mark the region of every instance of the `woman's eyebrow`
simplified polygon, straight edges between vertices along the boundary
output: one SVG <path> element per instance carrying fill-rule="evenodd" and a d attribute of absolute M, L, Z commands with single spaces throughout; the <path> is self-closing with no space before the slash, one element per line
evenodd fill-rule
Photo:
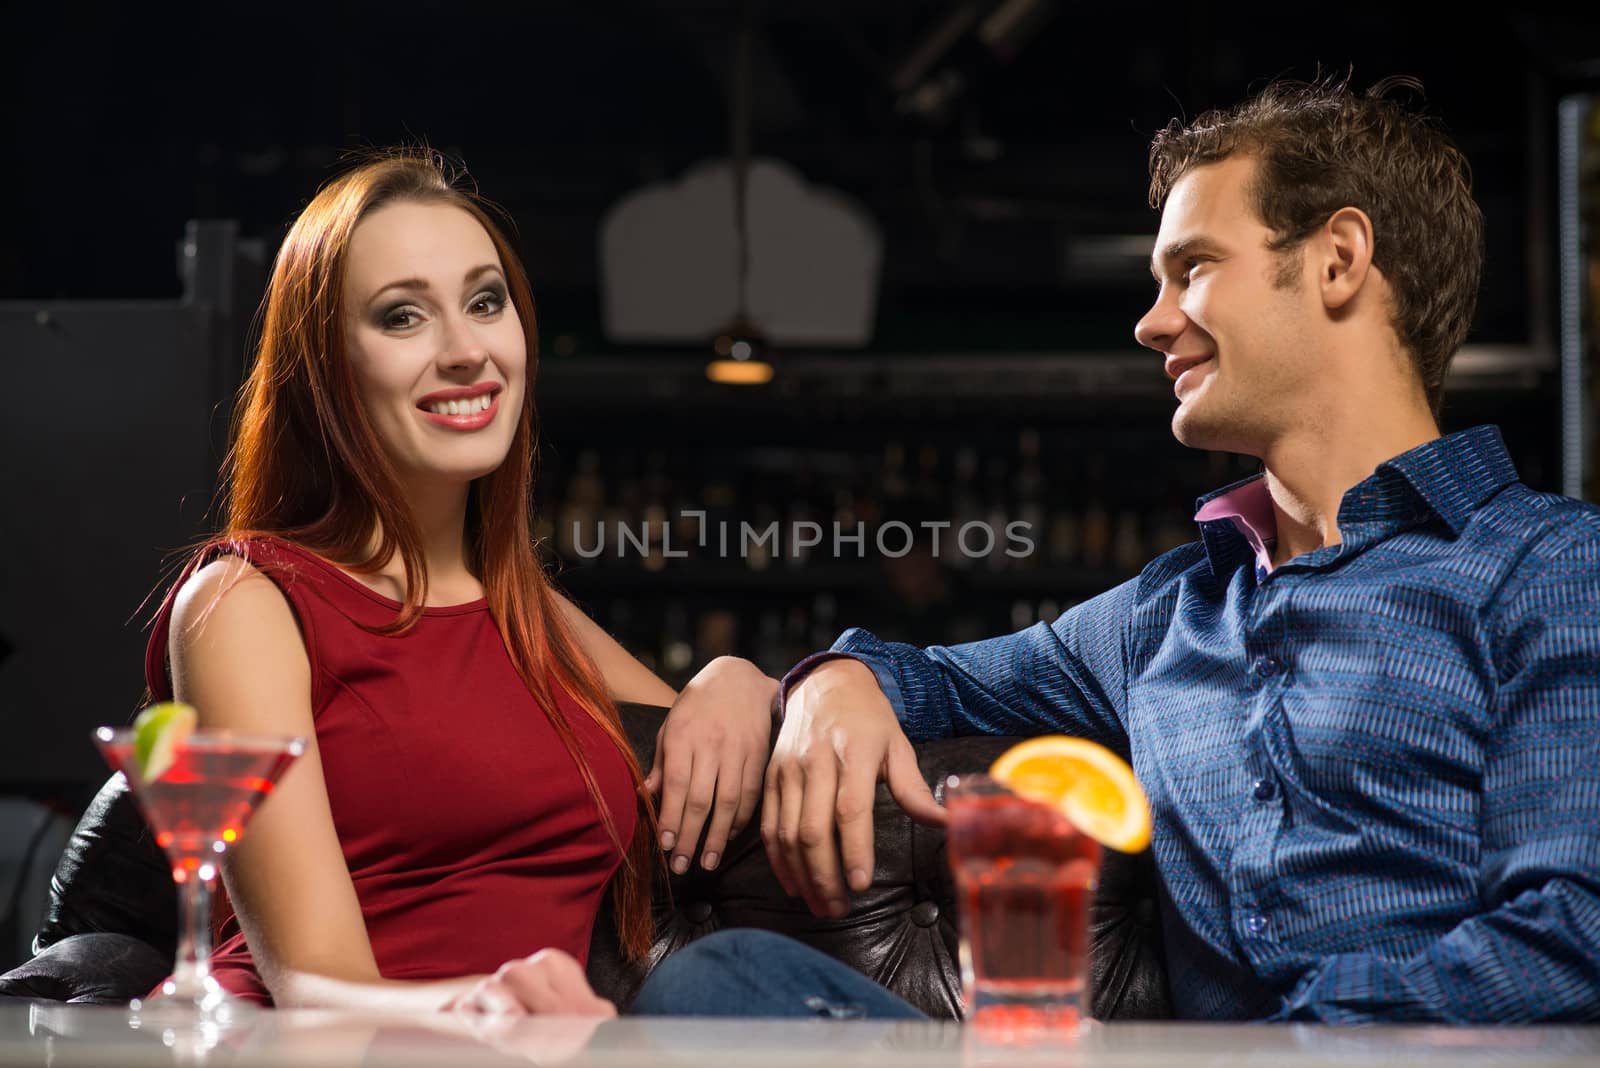
<path fill-rule="evenodd" d="M 425 291 L 431 288 L 427 280 L 414 277 L 392 281 L 379 288 L 369 299 L 369 303 L 391 289 L 419 290 Z M 499 265 L 487 262 L 470 269 L 464 274 L 463 285 L 469 285 L 485 274 L 499 272 Z"/>

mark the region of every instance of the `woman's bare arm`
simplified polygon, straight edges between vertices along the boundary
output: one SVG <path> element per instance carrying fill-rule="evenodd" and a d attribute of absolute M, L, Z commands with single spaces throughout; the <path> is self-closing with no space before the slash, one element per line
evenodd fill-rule
<path fill-rule="evenodd" d="M 476 975 L 446 982 L 400 982 L 381 978 L 331 815 L 312 719 L 310 670 L 301 635 L 287 601 L 277 586 L 241 558 L 225 557 L 198 571 L 183 587 L 175 602 L 169 645 L 175 696 L 197 707 L 201 725 L 254 733 L 304 736 L 306 752 L 287 773 L 223 862 L 224 881 L 257 965 L 277 1004 L 426 1011 L 440 1008 L 483 978 Z"/>
<path fill-rule="evenodd" d="M 598 668 L 614 701 L 671 706 L 677 698 L 677 693 L 629 653 L 597 624 L 562 595 L 555 593 L 557 603 L 584 651 Z"/>

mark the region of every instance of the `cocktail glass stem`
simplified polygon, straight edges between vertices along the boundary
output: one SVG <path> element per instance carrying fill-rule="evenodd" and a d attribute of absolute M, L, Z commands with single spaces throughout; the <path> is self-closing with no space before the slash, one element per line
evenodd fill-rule
<path fill-rule="evenodd" d="M 212 947 L 211 928 L 211 905 L 217 872 L 214 862 L 185 857 L 178 860 L 172 870 L 179 897 L 179 934 L 173 974 L 163 985 L 162 994 L 189 1003 L 203 1010 L 210 1010 L 221 1004 L 228 997 L 211 973 L 209 962 Z"/>

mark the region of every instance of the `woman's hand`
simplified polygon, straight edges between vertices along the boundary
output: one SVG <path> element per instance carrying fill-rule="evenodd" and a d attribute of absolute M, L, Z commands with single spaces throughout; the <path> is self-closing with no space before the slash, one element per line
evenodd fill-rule
<path fill-rule="evenodd" d="M 778 683 L 747 660 L 722 656 L 708 664 L 687 684 L 666 716 L 658 735 L 654 761 L 644 785 L 659 796 L 660 845 L 673 853 L 671 869 L 681 875 L 689 869 L 692 852 L 710 818 L 700 864 L 709 871 L 719 864 L 728 841 L 752 820 L 761 798 Z"/>
<path fill-rule="evenodd" d="M 530 956 L 506 962 L 493 975 L 487 976 L 445 1003 L 444 1010 L 472 1014 L 505 1015 L 554 1015 L 610 1018 L 618 1014 L 613 1003 L 595 994 L 582 967 L 571 955 L 557 949 L 545 949 Z"/>

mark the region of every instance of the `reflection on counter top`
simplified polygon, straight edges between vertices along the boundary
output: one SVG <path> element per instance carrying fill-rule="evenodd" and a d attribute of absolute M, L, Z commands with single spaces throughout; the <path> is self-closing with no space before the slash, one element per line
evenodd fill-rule
<path fill-rule="evenodd" d="M 943 1021 L 722 1020 L 625 1017 L 613 1019 L 379 1016 L 315 1010 L 263 1011 L 230 1032 L 147 1031 L 124 1009 L 17 1000 L 0 1002 L 0 1065 L 115 1066 L 119 1068 L 174 1064 L 261 1065 L 492 1065 L 651 1066 L 798 1068 L 809 1065 L 950 1068 L 1053 1066 L 1227 1065 L 1315 1068 L 1322 1066 L 1578 1066 L 1600 1062 L 1600 1027 L 1445 1028 L 1427 1027 L 1336 1028 L 1306 1025 L 1089 1024 L 1082 1033 L 994 1032 Z"/>

